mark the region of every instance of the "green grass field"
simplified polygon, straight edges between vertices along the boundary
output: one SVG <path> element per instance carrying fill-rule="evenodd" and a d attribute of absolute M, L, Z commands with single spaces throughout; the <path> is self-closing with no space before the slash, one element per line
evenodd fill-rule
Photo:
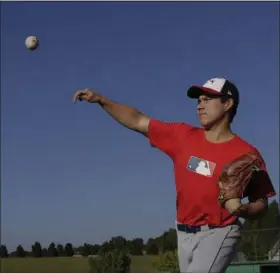
<path fill-rule="evenodd" d="M 63 258 L 65 257 L 61 258 L 13 258 L 1 259 L 1 273 L 89 273 L 90 268 L 89 267 L 88 258 L 78 257 L 71 257 Z M 132 257 L 131 273 L 156 273 L 156 270 L 152 267 L 152 262 L 157 259 L 155 256 L 144 256 L 142 257 Z"/>

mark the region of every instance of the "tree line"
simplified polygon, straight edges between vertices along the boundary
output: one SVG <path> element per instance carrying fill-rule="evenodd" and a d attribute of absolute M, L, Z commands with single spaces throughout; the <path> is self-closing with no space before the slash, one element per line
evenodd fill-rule
<path fill-rule="evenodd" d="M 132 255 L 142 255 L 145 253 L 152 255 L 158 254 L 158 247 L 154 239 L 150 238 L 145 245 L 143 238 L 138 238 L 131 240 L 126 240 L 123 236 L 114 237 L 100 245 L 95 243 L 94 245 L 85 243 L 85 244 L 81 246 L 75 247 L 70 243 L 64 244 L 66 245 L 51 243 L 47 248 L 43 248 L 39 242 L 35 242 L 32 246 L 30 251 L 25 250 L 22 245 L 18 245 L 15 251 L 9 253 L 6 245 L 1 245 L 0 250 L 0 255 L 2 258 L 13 257 L 33 257 L 37 258 L 42 257 L 64 257 L 76 255 L 87 256 L 92 255 L 96 255 L 108 252 L 117 249 L 126 252 L 128 252 Z"/>
<path fill-rule="evenodd" d="M 142 238 L 136 238 L 132 240 L 128 240 L 121 236 L 112 237 L 111 239 L 106 241 L 101 244 L 90 244 L 86 243 L 81 246 L 75 247 L 70 243 L 66 243 L 65 245 L 52 243 L 46 248 L 41 246 L 40 242 L 35 242 L 32 246 L 30 251 L 25 250 L 22 245 L 18 245 L 15 251 L 9 253 L 7 248 L 4 244 L 0 246 L 0 257 L 4 258 L 13 257 L 34 257 L 38 258 L 43 257 L 63 257 L 72 256 L 76 254 L 87 257 L 91 255 L 96 255 L 103 254 L 116 249 L 122 251 L 126 252 L 132 255 L 156 255 L 171 251 L 175 251 L 177 248 L 177 239 L 176 230 L 172 228 L 157 237 L 148 239 L 146 244 Z M 244 253 L 248 260 L 261 259 L 262 256 L 265 260 L 269 251 L 276 237 L 279 236 L 280 216 L 279 204 L 274 200 L 269 206 L 267 214 L 261 219 L 255 221 L 245 220 L 243 227 L 243 240 L 239 251 Z"/>

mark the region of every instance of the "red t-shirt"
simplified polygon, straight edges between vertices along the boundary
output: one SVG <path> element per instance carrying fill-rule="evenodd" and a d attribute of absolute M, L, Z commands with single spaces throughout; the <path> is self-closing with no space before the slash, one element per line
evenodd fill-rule
<path fill-rule="evenodd" d="M 221 143 L 213 143 L 206 140 L 203 129 L 183 123 L 167 123 L 156 120 L 151 120 L 149 126 L 149 137 L 151 145 L 157 148 L 169 156 L 173 160 L 177 196 L 176 200 L 177 214 L 177 222 L 185 224 L 195 226 L 208 224 L 211 225 L 225 226 L 235 221 L 237 217 L 230 217 L 226 209 L 221 208 L 217 200 L 219 190 L 217 183 L 223 167 L 227 163 L 241 155 L 250 151 L 256 151 L 261 156 L 257 149 L 237 136 L 229 141 Z M 276 194 L 272 184 L 263 182 L 259 185 L 255 186 L 252 194 L 258 197 L 270 197 Z M 263 169 L 266 171 L 265 163 L 262 158 L 263 164 Z"/>

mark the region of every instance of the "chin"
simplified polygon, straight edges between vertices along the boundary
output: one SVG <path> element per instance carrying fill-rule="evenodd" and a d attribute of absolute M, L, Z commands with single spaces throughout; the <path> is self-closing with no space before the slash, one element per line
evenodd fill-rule
<path fill-rule="evenodd" d="M 209 122 L 203 119 L 199 119 L 200 125 L 205 128 L 207 128 L 209 126 Z"/>
<path fill-rule="evenodd" d="M 200 119 L 200 125 L 206 130 L 207 130 L 211 129 L 212 125 L 212 123 L 204 121 L 201 121 Z"/>

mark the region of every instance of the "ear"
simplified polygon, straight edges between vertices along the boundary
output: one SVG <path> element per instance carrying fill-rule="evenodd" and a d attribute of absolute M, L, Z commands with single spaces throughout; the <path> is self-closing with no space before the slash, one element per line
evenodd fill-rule
<path fill-rule="evenodd" d="M 233 107 L 234 103 L 233 99 L 231 98 L 229 98 L 224 104 L 225 110 L 228 111 Z"/>

